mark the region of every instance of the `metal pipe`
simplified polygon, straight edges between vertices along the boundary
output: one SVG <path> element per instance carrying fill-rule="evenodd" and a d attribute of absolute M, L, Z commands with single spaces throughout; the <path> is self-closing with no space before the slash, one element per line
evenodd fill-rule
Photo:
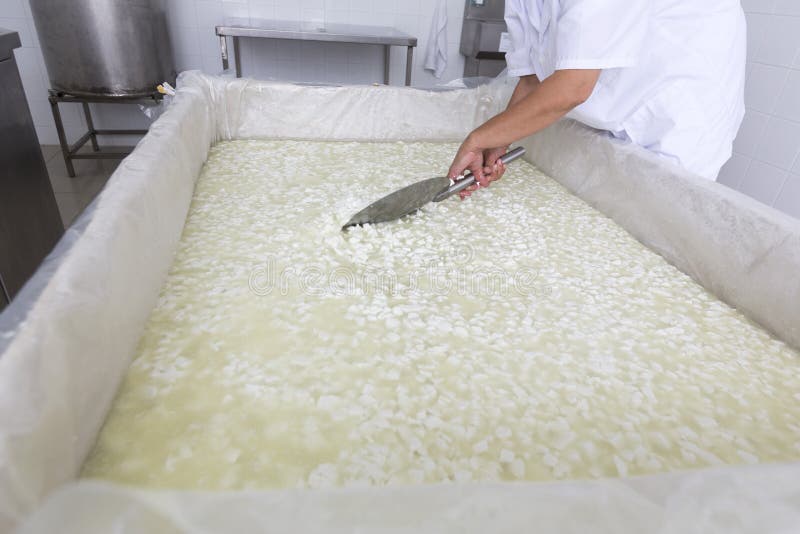
<path fill-rule="evenodd" d="M 384 84 L 389 86 L 390 82 L 390 65 L 391 49 L 390 45 L 384 45 Z"/>
<path fill-rule="evenodd" d="M 241 55 L 240 44 L 239 40 L 240 38 L 235 36 L 233 38 L 235 69 L 235 74 L 236 78 L 242 78 Z"/>
<path fill-rule="evenodd" d="M 91 132 L 86 132 L 70 147 L 69 152 L 70 157 L 74 158 L 74 156 L 80 149 L 91 137 Z"/>
<path fill-rule="evenodd" d="M 411 85 L 411 79 L 413 59 L 413 47 L 408 45 L 407 49 L 406 70 L 405 83 L 406 87 Z"/>
<path fill-rule="evenodd" d="M 74 178 L 76 174 L 69 155 L 70 149 L 69 145 L 67 141 L 62 119 L 57 101 L 52 95 L 49 99 L 53 116 L 62 153 L 67 171 L 69 177 Z"/>
<path fill-rule="evenodd" d="M 473 174 L 469 173 L 462 179 L 454 182 L 447 188 L 439 193 L 433 198 L 433 202 L 440 202 L 448 197 L 461 191 L 474 184 L 476 180 Z M 500 161 L 504 164 L 508 164 L 525 154 L 526 150 L 522 147 L 517 147 L 499 158 Z"/>
<path fill-rule="evenodd" d="M 227 38 L 223 35 L 219 36 L 220 42 L 220 48 L 222 63 L 223 70 L 229 70 L 229 60 L 227 44 Z"/>
<path fill-rule="evenodd" d="M 131 129 L 104 129 L 100 130 L 96 130 L 97 135 L 143 135 L 147 133 L 147 130 Z"/>
<path fill-rule="evenodd" d="M 89 133 L 91 137 L 92 147 L 95 152 L 100 150 L 97 140 L 97 133 L 94 127 L 88 102 L 83 102 L 82 105 Z"/>
<path fill-rule="evenodd" d="M 11 298 L 3 280 L 1 273 L 0 276 L 0 312 L 4 306 L 10 304 Z"/>
<path fill-rule="evenodd" d="M 131 153 L 131 150 L 117 150 L 113 151 L 110 151 L 94 153 L 79 154 L 75 154 L 70 157 L 73 159 L 100 160 L 103 159 L 121 159 Z"/>

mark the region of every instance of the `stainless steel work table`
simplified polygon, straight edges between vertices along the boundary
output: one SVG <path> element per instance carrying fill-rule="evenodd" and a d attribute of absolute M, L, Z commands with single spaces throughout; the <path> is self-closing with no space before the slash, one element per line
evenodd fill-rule
<path fill-rule="evenodd" d="M 389 85 L 390 61 L 390 46 L 403 46 L 407 48 L 405 85 L 410 87 L 413 50 L 417 43 L 417 38 L 390 27 L 353 25 L 345 24 L 322 24 L 305 22 L 245 19 L 232 19 L 224 25 L 216 26 L 216 33 L 219 37 L 223 68 L 229 68 L 229 57 L 226 37 L 231 36 L 233 41 L 236 78 L 242 76 L 239 38 L 262 38 L 378 45 L 384 46 L 384 83 Z"/>

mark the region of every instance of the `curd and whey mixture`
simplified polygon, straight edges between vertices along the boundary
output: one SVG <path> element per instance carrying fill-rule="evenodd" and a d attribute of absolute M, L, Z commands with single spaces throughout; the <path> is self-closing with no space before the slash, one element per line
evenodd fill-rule
<path fill-rule="evenodd" d="M 155 488 L 230 489 L 402 484 L 479 480 L 534 480 L 634 475 L 708 466 L 800 459 L 800 360 L 797 354 L 715 298 L 606 218 L 525 162 L 514 162 L 502 180 L 463 203 L 455 197 L 397 222 L 340 231 L 340 226 L 366 204 L 413 181 L 445 173 L 456 144 L 235 141 L 216 144 L 201 175 L 174 263 L 132 365 L 82 475 Z"/>

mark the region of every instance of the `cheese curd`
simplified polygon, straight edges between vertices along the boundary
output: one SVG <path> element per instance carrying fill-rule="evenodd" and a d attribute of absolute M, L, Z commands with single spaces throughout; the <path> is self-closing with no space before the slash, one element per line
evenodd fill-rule
<path fill-rule="evenodd" d="M 341 225 L 369 202 L 416 180 L 445 173 L 456 144 L 318 142 L 247 140 L 214 145 L 200 177 L 173 265 L 128 372 L 82 476 L 156 488 L 229 489 L 404 484 L 484 480 L 535 480 L 636 475 L 715 465 L 798 460 L 800 456 L 800 362 L 798 354 L 703 289 L 604 216 L 523 161 L 512 163 L 503 179 L 465 201 L 452 198 L 395 222 L 340 231 Z"/>

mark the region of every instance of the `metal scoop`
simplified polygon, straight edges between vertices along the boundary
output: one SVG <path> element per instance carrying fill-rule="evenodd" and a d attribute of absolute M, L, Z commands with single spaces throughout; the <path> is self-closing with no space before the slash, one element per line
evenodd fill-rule
<path fill-rule="evenodd" d="M 461 191 L 475 183 L 475 178 L 470 172 L 463 179 L 456 181 L 443 177 L 427 179 L 407 186 L 388 195 L 371 204 L 354 215 L 342 228 L 343 231 L 352 226 L 392 221 L 418 210 L 431 201 L 439 202 Z M 524 148 L 518 147 L 499 158 L 502 163 L 507 164 L 526 153 Z"/>

